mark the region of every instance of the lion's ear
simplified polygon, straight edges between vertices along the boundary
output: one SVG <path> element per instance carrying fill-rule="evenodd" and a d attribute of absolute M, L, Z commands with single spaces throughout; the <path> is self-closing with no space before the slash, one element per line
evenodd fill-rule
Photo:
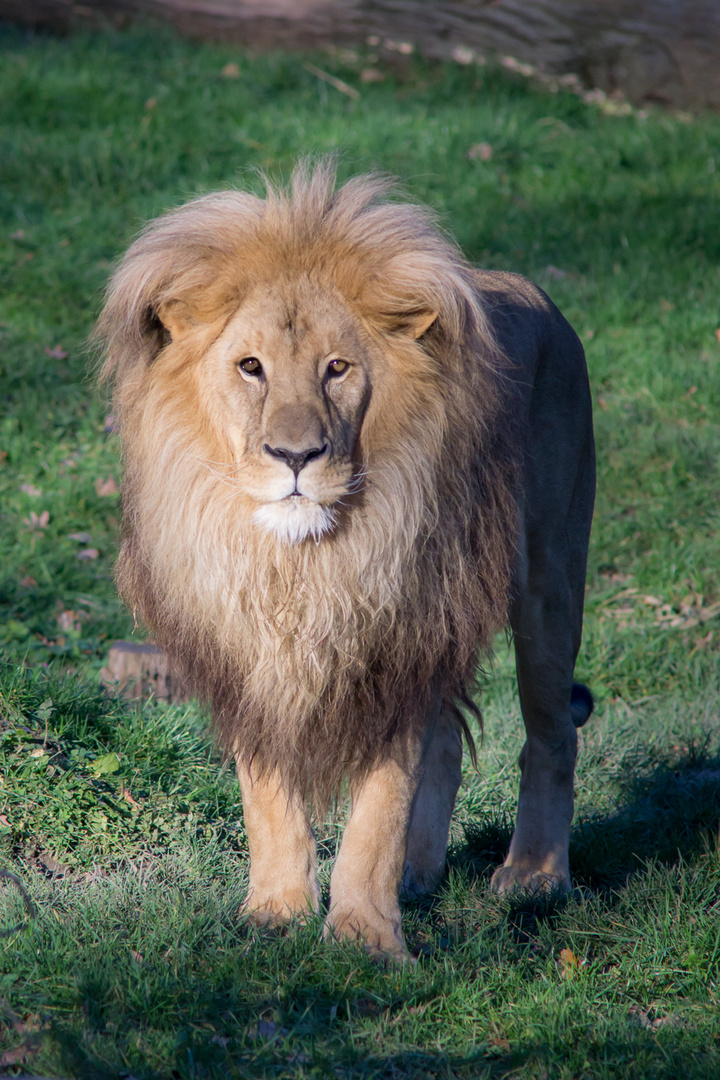
<path fill-rule="evenodd" d="M 403 333 L 414 340 L 419 339 L 422 335 L 428 331 L 438 318 L 438 311 L 421 310 L 423 311 L 413 312 L 399 317 L 395 327 L 396 331 Z"/>
<path fill-rule="evenodd" d="M 176 341 L 198 325 L 198 321 L 194 316 L 188 304 L 184 301 L 174 299 L 162 303 L 157 309 L 157 317 L 169 335 L 172 341 Z"/>

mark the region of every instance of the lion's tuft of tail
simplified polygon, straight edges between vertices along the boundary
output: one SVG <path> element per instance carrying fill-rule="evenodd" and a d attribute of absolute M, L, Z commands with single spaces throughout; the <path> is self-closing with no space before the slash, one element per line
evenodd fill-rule
<path fill-rule="evenodd" d="M 590 717 L 594 709 L 594 699 L 588 687 L 581 683 L 574 682 L 572 687 L 571 696 L 571 717 L 576 728 L 582 727 Z"/>

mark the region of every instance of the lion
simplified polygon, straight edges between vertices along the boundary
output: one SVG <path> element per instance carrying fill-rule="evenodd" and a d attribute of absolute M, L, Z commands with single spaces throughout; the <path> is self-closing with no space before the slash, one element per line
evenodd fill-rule
<path fill-rule="evenodd" d="M 152 222 L 128 250 L 112 279 L 98 327 L 124 451 L 123 538 L 115 575 L 122 598 L 145 623 L 193 692 L 210 703 L 216 737 L 237 764 L 250 857 L 249 887 L 243 911 L 255 924 L 276 926 L 321 910 L 310 812 L 345 792 L 351 809 L 331 878 L 325 936 L 361 942 L 375 956 L 406 960 L 398 894 L 420 895 L 436 888 L 443 873 L 465 737 L 474 753 L 467 721 L 478 668 L 498 633 L 509 627 L 514 637 L 520 698 L 525 728 L 517 822 L 507 858 L 491 879 L 494 890 L 570 888 L 568 848 L 578 727 L 593 710 L 590 692 L 572 678 L 581 635 L 585 569 L 594 494 L 594 456 L 590 396 L 582 345 L 545 293 L 519 275 L 474 270 L 427 209 L 396 197 L 391 179 L 371 174 L 337 187 L 334 162 L 299 163 L 287 190 L 268 182 L 265 197 L 231 189 L 196 199 Z"/>

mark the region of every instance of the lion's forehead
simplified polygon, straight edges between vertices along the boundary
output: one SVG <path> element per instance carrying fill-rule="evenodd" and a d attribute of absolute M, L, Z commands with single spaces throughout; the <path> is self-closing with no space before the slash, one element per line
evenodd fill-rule
<path fill-rule="evenodd" d="M 362 321 L 343 297 L 328 287 L 303 281 L 281 282 L 260 286 L 244 299 L 229 322 L 223 335 L 226 345 L 252 348 L 276 355 L 282 355 L 299 359 L 349 348 L 365 348 L 367 336 Z"/>

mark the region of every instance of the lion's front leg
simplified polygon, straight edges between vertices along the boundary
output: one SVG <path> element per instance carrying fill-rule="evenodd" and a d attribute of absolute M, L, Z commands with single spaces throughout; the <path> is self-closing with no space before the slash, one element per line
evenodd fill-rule
<path fill-rule="evenodd" d="M 410 959 L 402 933 L 398 895 L 406 854 L 408 828 L 419 775 L 419 751 L 411 762 L 402 766 L 393 760 L 387 760 L 372 771 L 353 793 L 351 812 L 331 879 L 330 908 L 326 921 L 326 935 L 341 940 L 358 940 L 373 955 L 402 962 Z"/>
<path fill-rule="evenodd" d="M 241 911 L 259 926 L 278 926 L 319 910 L 320 894 L 316 871 L 316 845 L 304 802 L 298 795 L 288 795 L 276 773 L 265 775 L 250 770 L 238 759 L 237 768 L 241 789 L 245 825 L 248 837 L 250 856 L 250 877 L 247 897 Z"/>

